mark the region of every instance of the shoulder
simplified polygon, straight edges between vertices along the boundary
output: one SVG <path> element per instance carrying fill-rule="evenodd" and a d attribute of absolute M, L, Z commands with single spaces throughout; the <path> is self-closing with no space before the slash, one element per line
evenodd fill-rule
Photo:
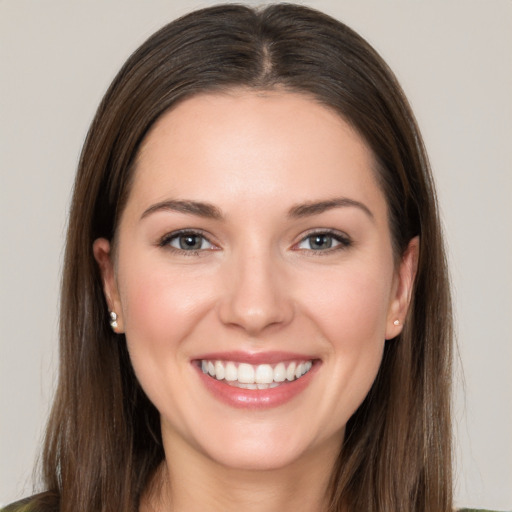
<path fill-rule="evenodd" d="M 0 512 L 59 512 L 59 500 L 56 494 L 49 492 L 38 494 L 21 500 L 6 506 L 0 510 Z"/>
<path fill-rule="evenodd" d="M 460 509 L 456 512 L 499 512 L 497 511 L 493 511 L 486 509 L 471 509 L 463 508 L 465 509 Z"/>
<path fill-rule="evenodd" d="M 0 508 L 0 512 L 29 512 L 32 510 L 30 506 L 30 498 L 26 499 L 24 499 L 17 502 L 11 504 L 1 509 Z"/>
<path fill-rule="evenodd" d="M 11 504 L 1 509 L 0 512 L 28 512 L 32 510 L 30 506 L 31 498 L 27 498 L 22 500 L 21 500 Z"/>

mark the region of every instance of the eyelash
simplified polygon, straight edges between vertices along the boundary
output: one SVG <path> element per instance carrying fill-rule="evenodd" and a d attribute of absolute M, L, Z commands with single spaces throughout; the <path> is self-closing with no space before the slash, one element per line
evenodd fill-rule
<path fill-rule="evenodd" d="M 349 248 L 353 245 L 353 241 L 345 234 L 336 230 L 322 229 L 312 231 L 306 234 L 298 243 L 294 245 L 300 251 L 306 251 L 311 254 L 317 256 L 322 256 L 331 254 L 334 252 L 345 250 Z M 339 243 L 338 245 L 324 249 L 317 250 L 311 249 L 301 249 L 297 246 L 310 239 L 316 236 L 326 236 Z"/>
<path fill-rule="evenodd" d="M 198 256 L 204 251 L 210 249 L 187 250 L 174 247 L 170 245 L 173 240 L 177 240 L 181 237 L 189 236 L 190 237 L 198 237 L 207 242 L 212 246 L 215 247 L 215 246 L 204 233 L 199 230 L 184 229 L 184 230 L 175 231 L 164 235 L 158 243 L 159 247 L 165 248 L 173 252 L 177 253 L 181 255 L 190 256 Z"/>
<path fill-rule="evenodd" d="M 352 240 L 345 234 L 334 230 L 324 229 L 312 231 L 303 236 L 299 242 L 293 245 L 293 248 L 299 251 L 305 251 L 316 256 L 321 256 L 342 250 L 346 250 L 353 245 Z M 204 251 L 212 250 L 212 248 L 192 250 L 187 250 L 171 246 L 171 242 L 185 236 L 194 237 L 199 237 L 208 243 L 214 248 L 216 247 L 203 232 L 199 230 L 184 229 L 166 234 L 159 241 L 158 246 L 179 254 L 187 256 L 198 256 Z M 316 236 L 326 236 L 339 243 L 337 245 L 320 250 L 299 248 L 299 245 Z"/>

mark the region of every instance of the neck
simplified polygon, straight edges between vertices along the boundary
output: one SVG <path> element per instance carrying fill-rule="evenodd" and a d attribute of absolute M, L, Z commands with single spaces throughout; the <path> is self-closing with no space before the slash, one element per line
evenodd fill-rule
<path fill-rule="evenodd" d="M 255 470 L 226 467 L 198 452 L 185 453 L 173 446 L 173 451 L 166 449 L 166 459 L 159 469 L 149 490 L 142 500 L 141 512 L 237 512 L 241 510 L 245 512 L 263 512 L 287 510 L 314 512 L 324 512 L 328 509 L 330 477 L 337 455 L 329 444 L 325 450 L 320 449 L 284 467 L 262 470 Z"/>

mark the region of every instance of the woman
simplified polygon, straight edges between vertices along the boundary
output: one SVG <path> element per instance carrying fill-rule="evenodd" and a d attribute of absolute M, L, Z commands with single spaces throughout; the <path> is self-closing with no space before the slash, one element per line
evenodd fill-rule
<path fill-rule="evenodd" d="M 77 175 L 68 232 L 61 307 L 61 374 L 44 450 L 45 493 L 31 499 L 25 510 L 288 510 L 452 510 L 449 391 L 451 364 L 451 324 L 450 299 L 434 189 L 419 131 L 403 93 L 389 69 L 365 41 L 339 22 L 305 7 L 277 5 L 258 11 L 238 6 L 220 6 L 190 14 L 157 32 L 125 64 L 104 98 L 86 140 Z"/>

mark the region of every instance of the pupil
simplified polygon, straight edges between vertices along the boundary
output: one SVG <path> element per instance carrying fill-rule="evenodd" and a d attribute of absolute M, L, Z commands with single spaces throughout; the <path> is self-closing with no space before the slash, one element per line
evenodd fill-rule
<path fill-rule="evenodd" d="M 311 240 L 311 246 L 313 249 L 317 249 L 330 248 L 332 245 L 332 240 L 330 236 L 325 234 L 320 234 L 322 235 L 314 235 Z"/>
<path fill-rule="evenodd" d="M 180 237 L 180 248 L 185 250 L 190 249 L 200 249 L 201 247 L 201 238 L 195 235 L 184 235 Z"/>

